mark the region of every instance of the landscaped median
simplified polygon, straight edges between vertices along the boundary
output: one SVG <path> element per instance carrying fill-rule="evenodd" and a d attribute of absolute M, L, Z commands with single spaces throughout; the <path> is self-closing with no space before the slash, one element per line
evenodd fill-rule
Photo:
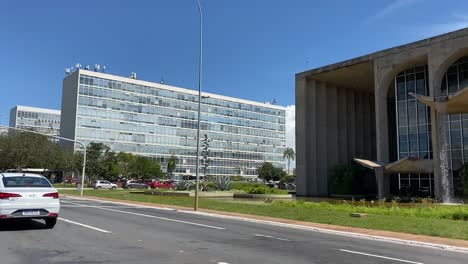
<path fill-rule="evenodd" d="M 247 214 L 318 223 L 362 228 L 400 232 L 412 234 L 468 240 L 468 206 L 452 206 L 429 203 L 422 203 L 412 206 L 395 203 L 376 203 L 372 205 L 361 202 L 352 203 L 344 202 L 337 204 L 296 201 L 274 201 L 254 203 L 249 203 L 240 201 L 230 202 L 212 198 L 200 198 L 200 208 L 221 211 Z M 131 193 L 127 191 L 85 190 L 84 195 L 92 197 L 99 197 L 130 201 L 145 202 L 150 203 L 185 207 L 189 208 L 193 206 L 193 197 L 156 196 Z M 60 190 L 61 194 L 79 195 L 76 190 Z M 368 216 L 361 218 L 351 217 L 351 213 L 364 213 Z"/>

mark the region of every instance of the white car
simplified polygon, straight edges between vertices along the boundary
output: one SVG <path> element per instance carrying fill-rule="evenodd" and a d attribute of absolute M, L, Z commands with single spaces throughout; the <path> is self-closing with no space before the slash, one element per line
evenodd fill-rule
<path fill-rule="evenodd" d="M 94 190 L 95 189 L 111 189 L 115 190 L 117 187 L 117 185 L 110 182 L 106 180 L 97 180 L 97 181 L 93 183 Z"/>
<path fill-rule="evenodd" d="M 46 178 L 38 174 L 20 173 L 0 173 L 0 221 L 10 219 L 44 219 L 47 228 L 53 228 L 56 224 L 60 208 L 59 195 L 57 191 Z"/>

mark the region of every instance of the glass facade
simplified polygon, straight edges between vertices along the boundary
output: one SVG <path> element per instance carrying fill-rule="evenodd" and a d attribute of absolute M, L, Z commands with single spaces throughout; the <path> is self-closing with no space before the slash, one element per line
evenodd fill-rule
<path fill-rule="evenodd" d="M 397 123 L 398 159 L 407 157 L 422 158 L 427 159 L 432 157 L 431 122 L 430 109 L 408 93 L 414 93 L 422 95 L 429 95 L 428 74 L 427 66 L 419 66 L 400 72 L 395 78 L 395 88 Z M 418 192 L 425 192 L 430 196 L 432 193 L 433 179 L 432 175 L 426 174 L 398 174 L 399 189 L 408 191 L 413 193 Z"/>
<path fill-rule="evenodd" d="M 433 158 L 432 145 L 430 109 L 418 101 L 407 93 L 411 92 L 423 95 L 429 95 L 428 82 L 428 71 L 426 65 L 405 70 L 395 77 L 395 90 L 397 110 L 398 160 L 405 157 L 429 158 Z M 460 180 L 458 173 L 463 163 L 468 161 L 468 114 L 452 114 L 450 115 L 444 115 L 444 127 L 448 136 L 450 161 L 449 163 L 450 171 L 450 179 L 456 191 L 460 184 Z M 449 67 L 443 79 L 440 89 L 442 96 L 446 96 L 454 93 L 468 86 L 468 57 L 464 57 L 459 60 Z M 433 180 L 432 175 L 414 174 L 399 174 L 399 186 L 401 190 L 406 188 L 414 190 L 428 189 L 430 194 L 432 192 Z"/>
<path fill-rule="evenodd" d="M 460 182 L 459 171 L 461 168 L 463 163 L 468 161 L 468 114 L 452 114 L 450 115 L 445 115 L 444 118 L 445 128 L 449 130 L 447 132 L 449 146 L 450 164 L 449 162 L 452 184 L 456 192 L 458 187 L 461 186 Z M 449 95 L 455 93 L 468 86 L 468 57 L 463 57 L 448 68 L 441 85 L 441 91 L 442 95 Z"/>
<path fill-rule="evenodd" d="M 125 81 L 107 74 L 98 77 L 80 70 L 78 89 L 78 104 L 76 118 L 75 139 L 86 142 L 101 142 L 109 146 L 115 151 L 121 151 L 153 157 L 164 163 L 172 154 L 180 158 L 174 175 L 194 175 L 196 158 L 196 142 L 198 95 L 190 90 L 154 84 L 144 85 L 131 79 Z M 282 154 L 285 147 L 285 109 L 279 106 L 257 103 L 219 96 L 212 95 L 207 98 L 203 97 L 201 111 L 201 138 L 206 134 L 211 140 L 209 149 L 211 162 L 207 174 L 212 175 L 238 175 L 256 177 L 256 169 L 265 161 L 272 162 L 275 166 L 283 168 L 285 163 Z"/>
<path fill-rule="evenodd" d="M 13 108 L 11 112 L 12 117 L 10 118 L 11 122 L 10 126 L 18 128 L 26 129 L 35 131 L 49 135 L 57 136 L 60 135 L 60 117 L 61 119 L 60 111 L 56 110 L 38 108 L 18 106 Z M 53 141 L 57 141 L 56 139 L 52 139 Z"/>

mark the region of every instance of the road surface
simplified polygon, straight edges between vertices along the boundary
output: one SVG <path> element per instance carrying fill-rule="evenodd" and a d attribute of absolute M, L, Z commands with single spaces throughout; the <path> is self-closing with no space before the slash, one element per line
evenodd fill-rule
<path fill-rule="evenodd" d="M 59 263 L 172 263 L 176 264 L 191 263 L 239 264 L 244 263 L 352 263 L 367 264 L 381 263 L 468 264 L 468 254 L 430 248 L 418 247 L 317 232 L 200 215 L 175 211 L 74 199 L 62 198 L 62 207 L 59 220 L 55 228 L 51 230 L 46 229 L 41 221 L 33 220 L 5 223 L 0 226 L 0 264 Z"/>

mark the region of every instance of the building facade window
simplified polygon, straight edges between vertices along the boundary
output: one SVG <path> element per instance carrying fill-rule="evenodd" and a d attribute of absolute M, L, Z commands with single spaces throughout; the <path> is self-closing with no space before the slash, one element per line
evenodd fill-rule
<path fill-rule="evenodd" d="M 101 142 L 109 146 L 115 151 L 123 151 L 152 157 L 163 162 L 172 155 L 177 155 L 182 162 L 177 165 L 176 176 L 195 174 L 197 117 L 198 97 L 179 88 L 173 90 L 147 86 L 105 78 L 87 75 L 85 71 L 80 71 L 78 89 L 78 104 L 76 118 L 76 139 L 86 143 Z M 285 109 L 277 106 L 262 106 L 227 99 L 221 99 L 214 96 L 203 99 L 201 109 L 201 135 L 206 134 L 210 139 L 210 160 L 209 175 L 226 175 L 231 176 L 240 175 L 254 178 L 257 174 L 256 170 L 266 160 L 278 167 L 285 168 L 283 153 L 285 146 Z"/>

